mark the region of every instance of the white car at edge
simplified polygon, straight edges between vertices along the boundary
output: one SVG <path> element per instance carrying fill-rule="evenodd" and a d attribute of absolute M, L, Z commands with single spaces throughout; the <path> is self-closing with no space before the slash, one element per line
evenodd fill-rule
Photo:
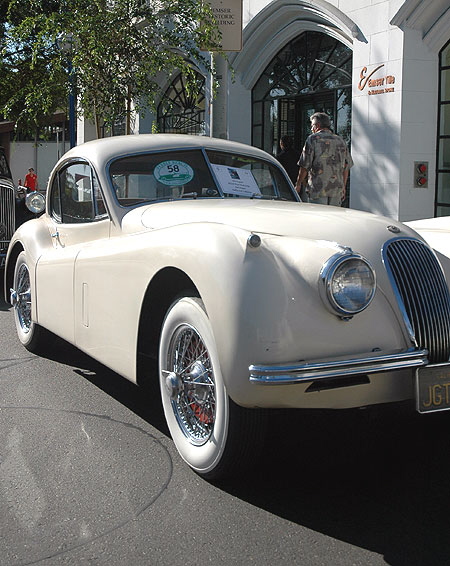
<path fill-rule="evenodd" d="M 53 332 L 133 382 L 158 381 L 169 431 L 182 458 L 198 473 L 207 478 L 219 478 L 240 469 L 259 449 L 266 420 L 265 408 L 348 408 L 412 400 L 420 412 L 450 409 L 445 393 L 450 385 L 450 336 L 449 259 L 437 255 L 413 229 L 390 219 L 356 211 L 301 203 L 280 164 L 265 152 L 242 144 L 205 137 L 158 134 L 108 138 L 80 145 L 62 156 L 49 178 L 45 214 L 20 226 L 10 242 L 5 271 L 5 293 L 13 306 L 19 340 L 33 353 L 44 352 Z M 151 372 L 150 357 L 159 359 L 159 372 Z"/>

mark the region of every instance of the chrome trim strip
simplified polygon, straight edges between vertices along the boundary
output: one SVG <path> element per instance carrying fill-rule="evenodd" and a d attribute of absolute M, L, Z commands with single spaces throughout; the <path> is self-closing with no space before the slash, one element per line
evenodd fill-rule
<path fill-rule="evenodd" d="M 253 365 L 249 367 L 250 374 L 249 378 L 250 382 L 265 385 L 280 385 L 301 383 L 354 375 L 366 374 L 420 367 L 428 364 L 428 351 L 424 349 L 418 350 L 414 349 L 405 352 L 360 358 L 312 363 L 302 362 L 291 364 L 283 364 L 270 366 L 262 365 Z"/>

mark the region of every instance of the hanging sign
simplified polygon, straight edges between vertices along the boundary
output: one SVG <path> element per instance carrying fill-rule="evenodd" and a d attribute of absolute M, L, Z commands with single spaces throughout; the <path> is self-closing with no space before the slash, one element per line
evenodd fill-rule
<path fill-rule="evenodd" d="M 220 47 L 223 51 L 242 51 L 242 0 L 209 0 L 209 3 L 221 34 Z"/>

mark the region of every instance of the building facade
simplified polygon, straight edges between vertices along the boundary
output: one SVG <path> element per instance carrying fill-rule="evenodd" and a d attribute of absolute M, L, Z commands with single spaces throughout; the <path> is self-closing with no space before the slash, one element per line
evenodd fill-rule
<path fill-rule="evenodd" d="M 446 0 L 244 0 L 242 16 L 242 50 L 228 53 L 228 61 L 217 55 L 212 55 L 217 71 L 219 87 L 216 97 L 211 97 L 211 78 L 198 68 L 198 95 L 187 94 L 181 75 L 163 80 L 165 96 L 160 102 L 157 114 L 136 120 L 135 132 L 179 132 L 222 137 L 251 144 L 276 155 L 280 136 L 290 134 L 300 150 L 309 132 L 309 117 L 314 111 L 325 110 L 331 115 L 334 130 L 344 137 L 351 148 L 354 164 L 351 174 L 349 206 L 403 220 L 450 215 L 450 6 Z M 93 137 L 89 126 L 79 123 L 78 143 Z"/>

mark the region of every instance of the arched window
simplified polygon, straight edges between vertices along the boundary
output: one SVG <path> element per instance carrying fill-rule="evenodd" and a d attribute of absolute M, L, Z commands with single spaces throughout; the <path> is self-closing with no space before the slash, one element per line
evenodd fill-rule
<path fill-rule="evenodd" d="M 298 147 L 302 146 L 310 127 L 308 117 L 315 111 L 326 111 L 332 119 L 333 129 L 349 143 L 350 139 L 352 61 L 352 50 L 331 36 L 318 32 L 307 31 L 303 33 L 282 48 L 272 60 L 264 71 L 252 90 L 253 120 L 252 144 L 272 153 L 277 153 L 277 142 L 282 135 L 289 135 L 293 137 Z"/>
<path fill-rule="evenodd" d="M 195 86 L 188 88 L 186 77 L 180 73 L 171 83 L 158 107 L 157 116 L 158 128 L 161 133 L 177 133 L 205 135 L 205 78 L 199 73 L 195 71 Z"/>
<path fill-rule="evenodd" d="M 439 59 L 440 71 L 439 98 L 438 125 L 437 171 L 436 208 L 436 216 L 450 216 L 450 40 L 445 47 L 441 50 Z"/>

